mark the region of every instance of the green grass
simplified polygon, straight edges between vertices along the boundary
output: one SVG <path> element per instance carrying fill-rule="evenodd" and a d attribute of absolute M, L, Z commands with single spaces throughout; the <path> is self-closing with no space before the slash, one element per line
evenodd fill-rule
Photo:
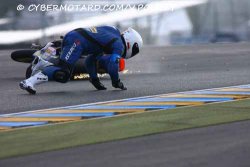
<path fill-rule="evenodd" d="M 126 115 L 125 116 L 109 118 L 93 120 L 73 122 L 48 126 L 29 128 L 3 132 L 0 133 L 0 158 L 4 158 L 24 155 L 47 151 L 60 149 L 83 145 L 103 142 L 153 134 L 200 127 L 250 119 L 250 99 L 245 100 L 223 103 L 211 104 L 202 106 L 178 108 L 169 110 L 162 111 L 148 112 L 140 114 Z"/>

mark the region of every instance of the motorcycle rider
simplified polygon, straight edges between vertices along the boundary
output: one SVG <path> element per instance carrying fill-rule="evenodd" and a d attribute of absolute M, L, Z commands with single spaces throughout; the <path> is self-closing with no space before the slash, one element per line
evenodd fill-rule
<path fill-rule="evenodd" d="M 111 78 L 112 84 L 113 87 L 123 89 L 121 90 L 126 90 L 126 88 L 119 78 L 119 68 L 118 66 L 120 58 L 124 58 L 127 59 L 132 57 L 139 53 L 143 43 L 140 34 L 132 28 L 128 28 L 127 30 L 122 33 L 115 27 L 105 26 L 101 26 L 99 27 L 83 28 L 79 28 L 69 32 L 65 36 L 62 43 L 62 50 L 60 56 L 60 60 L 58 65 L 51 65 L 47 66 L 24 81 L 20 82 L 20 88 L 25 90 L 32 94 L 36 93 L 34 86 L 48 81 L 49 80 L 54 80 L 58 82 L 65 83 L 69 80 L 72 71 L 76 62 L 82 54 L 88 55 L 85 66 L 90 77 L 90 81 L 96 89 L 101 90 L 105 90 L 106 88 L 100 81 L 97 75 L 96 64 L 104 54 L 110 54 L 111 56 L 105 61 L 107 70 Z M 44 48 L 50 47 L 49 45 Z"/>

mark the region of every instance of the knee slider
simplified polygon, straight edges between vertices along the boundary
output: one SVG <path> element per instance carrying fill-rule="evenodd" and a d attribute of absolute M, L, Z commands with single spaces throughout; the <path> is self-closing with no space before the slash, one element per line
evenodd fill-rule
<path fill-rule="evenodd" d="M 67 70 L 57 70 L 56 72 L 55 70 L 54 77 L 53 75 L 54 80 L 58 82 L 65 83 L 70 79 L 70 72 Z"/>

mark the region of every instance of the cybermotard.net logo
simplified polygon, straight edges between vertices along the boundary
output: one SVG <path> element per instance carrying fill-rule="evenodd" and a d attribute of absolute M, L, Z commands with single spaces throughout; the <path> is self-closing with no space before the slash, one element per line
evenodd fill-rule
<path fill-rule="evenodd" d="M 80 46 L 80 40 L 76 40 L 73 44 L 69 51 L 65 57 L 66 60 L 70 60 L 69 59 L 73 52 L 76 48 L 79 44 Z"/>

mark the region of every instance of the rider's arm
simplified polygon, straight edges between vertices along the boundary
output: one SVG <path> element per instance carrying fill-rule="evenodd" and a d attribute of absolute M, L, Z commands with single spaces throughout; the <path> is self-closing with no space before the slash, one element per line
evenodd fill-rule
<path fill-rule="evenodd" d="M 121 58 L 120 55 L 116 54 L 112 54 L 110 58 L 110 59 L 108 67 L 108 72 L 111 78 L 112 82 L 112 86 L 116 88 L 121 88 L 119 89 L 125 90 L 127 89 L 124 85 L 120 80 L 119 75 L 119 62 Z"/>
<path fill-rule="evenodd" d="M 112 53 L 110 57 L 109 65 L 108 66 L 108 73 L 109 73 L 112 80 L 112 84 L 114 81 L 114 83 L 119 81 L 119 61 L 121 57 L 124 47 L 121 41 L 118 40 L 116 41 L 112 44 Z"/>
<path fill-rule="evenodd" d="M 113 43 L 113 50 L 108 67 L 108 72 L 111 78 L 112 82 L 112 86 L 116 88 L 119 88 L 124 90 L 126 89 L 123 84 L 120 80 L 119 75 L 119 62 L 121 58 L 122 52 L 123 54 L 124 47 L 121 41 L 117 41 Z"/>
<path fill-rule="evenodd" d="M 108 72 L 111 78 L 112 82 L 117 82 L 119 79 L 119 72 L 118 74 L 119 70 L 119 63 L 120 55 L 116 54 L 112 54 L 110 57 L 109 63 L 108 66 Z"/>

